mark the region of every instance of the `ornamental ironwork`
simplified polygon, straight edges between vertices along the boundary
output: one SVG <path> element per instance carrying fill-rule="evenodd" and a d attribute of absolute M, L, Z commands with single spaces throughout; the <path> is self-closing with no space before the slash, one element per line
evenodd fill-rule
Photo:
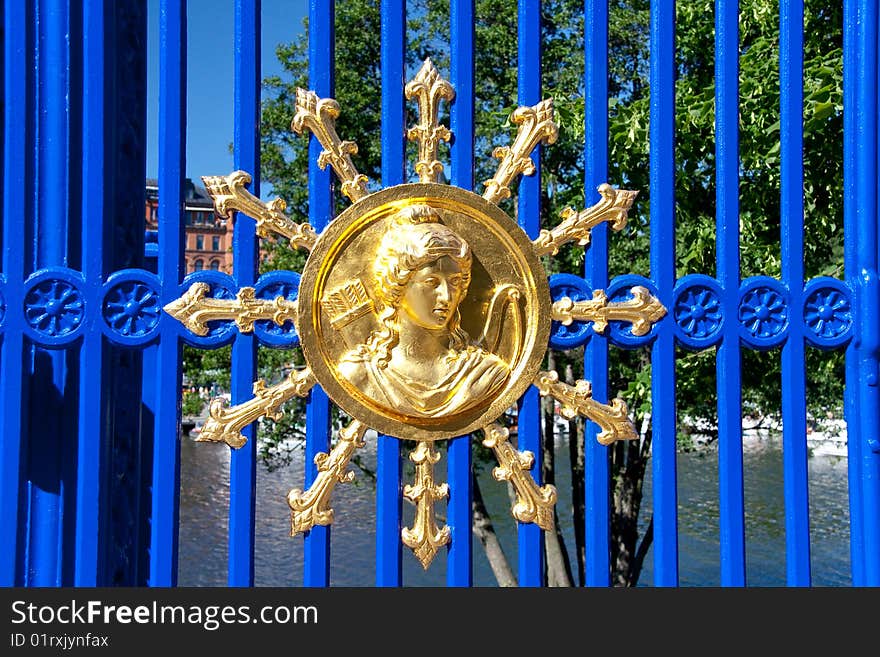
<path fill-rule="evenodd" d="M 231 320 L 241 333 L 294 325 L 307 365 L 273 387 L 257 380 L 253 399 L 229 408 L 223 399 L 214 400 L 198 440 L 223 442 L 236 449 L 247 441 L 240 430 L 261 417 L 278 418 L 284 403 L 319 384 L 351 421 L 339 433 L 332 449 L 315 457 L 318 474 L 307 490 L 293 488 L 289 493 L 291 536 L 334 521 L 330 499 L 336 484 L 352 481 L 349 461 L 365 444 L 368 429 L 415 443 L 409 457 L 415 466 L 415 480 L 401 491 L 417 507 L 413 526 L 402 529 L 401 538 L 426 569 L 440 548 L 451 540 L 449 528 L 438 520 L 434 506 L 448 496 L 448 486 L 435 478 L 436 442 L 476 432 L 497 457 L 496 480 L 509 482 L 516 494 L 511 513 L 517 520 L 551 530 L 557 494 L 552 485 L 539 485 L 531 472 L 535 455 L 512 446 L 501 418 L 530 386 L 557 400 L 565 418 L 583 416 L 602 427 L 597 439 L 604 444 L 638 437 L 623 400 L 595 400 L 587 380 L 568 385 L 541 368 L 555 327 L 588 322 L 594 332 L 604 332 L 612 322 L 629 326 L 633 336 L 645 336 L 667 311 L 645 286 L 633 286 L 615 302 L 602 289 L 553 299 L 541 256 L 553 257 L 566 242 L 589 243 L 591 229 L 603 222 L 620 231 L 638 192 L 600 185 L 598 203 L 584 210 L 565 209 L 559 223 L 533 240 L 497 204 L 511 195 L 510 186 L 519 176 L 535 173 L 531 153 L 541 144 L 554 144 L 558 134 L 552 99 L 515 110 L 510 121 L 519 128 L 511 145 L 494 150 L 500 164 L 481 195 L 444 183 L 438 145 L 451 139 L 451 131 L 439 123 L 440 102 L 454 99 L 454 90 L 428 59 L 405 90 L 407 98 L 418 102 L 419 122 L 406 133 L 418 145 L 417 182 L 369 192 L 366 177 L 355 168 L 356 144 L 339 138 L 335 123 L 342 109 L 336 101 L 299 89 L 291 128 L 297 133 L 311 132 L 323 148 L 317 164 L 332 168 L 341 182 L 341 192 L 352 202 L 321 233 L 284 215 L 285 201 L 262 202 L 245 189 L 251 175 L 242 171 L 203 179 L 219 213 L 231 217 L 234 210 L 255 218 L 259 235 L 276 234 L 309 253 L 300 278 L 260 291 L 249 287 L 221 295 L 201 280 L 164 308 L 197 335 L 206 335 L 217 320 Z"/>

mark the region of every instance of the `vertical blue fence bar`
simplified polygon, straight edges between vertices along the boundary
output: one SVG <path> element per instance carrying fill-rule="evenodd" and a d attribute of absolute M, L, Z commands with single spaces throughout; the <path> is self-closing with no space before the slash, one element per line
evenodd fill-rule
<path fill-rule="evenodd" d="M 452 185 L 472 191 L 474 184 L 474 31 L 475 9 L 473 0 L 452 0 L 450 7 L 451 61 L 451 79 L 456 95 L 450 109 L 450 125 L 454 137 L 450 152 Z M 447 508 L 447 520 L 452 532 L 452 541 L 448 551 L 447 568 L 447 585 L 455 587 L 467 587 L 473 584 L 472 571 L 472 455 L 471 436 L 462 436 L 448 441 L 447 472 L 450 484 L 450 496 Z"/>
<path fill-rule="evenodd" d="M 382 165 L 382 178 L 383 188 L 403 183 L 405 174 L 405 110 L 403 93 L 406 33 L 406 0 L 384 0 L 381 4 L 381 23 Z M 395 437 L 379 435 L 377 446 L 376 586 L 400 586 L 402 565 L 400 532 L 401 522 L 401 470 L 400 443 Z"/>
<path fill-rule="evenodd" d="M 179 449 L 180 411 L 179 401 L 182 378 L 182 351 L 177 321 L 165 312 L 160 315 L 160 339 L 158 344 L 144 351 L 144 399 L 147 413 L 153 415 L 153 443 L 152 513 L 150 548 L 150 585 L 158 587 L 175 586 L 177 581 L 180 455 Z M 160 0 L 159 51 L 159 73 L 158 226 L 159 254 L 157 268 L 161 283 L 163 305 L 178 298 L 183 275 L 184 235 L 182 217 L 185 162 L 186 88 L 186 3 L 179 0 Z"/>
<path fill-rule="evenodd" d="M 585 0 L 585 144 L 584 149 L 586 206 L 592 205 L 596 188 L 606 180 L 608 168 L 608 113 L 607 108 L 608 86 L 608 4 L 607 0 Z M 609 543 L 609 465 L 607 448 L 595 441 L 600 428 L 587 421 L 585 435 L 585 579 L 587 586 L 608 586 L 610 582 Z M 608 231 L 604 223 L 592 229 L 590 243 L 585 252 L 585 279 L 594 290 L 607 288 Z M 608 398 L 608 346 L 606 341 L 593 336 L 585 346 L 585 379 L 591 381 L 594 398 L 602 402 Z"/>
<path fill-rule="evenodd" d="M 843 149 L 844 173 L 844 263 L 845 277 L 855 291 L 858 287 L 856 201 L 856 98 L 857 54 L 856 41 L 857 21 L 856 0 L 845 0 L 843 4 L 844 14 L 843 49 L 844 140 Z M 846 351 L 844 405 L 847 430 L 849 514 L 850 518 L 850 549 L 852 580 L 854 586 L 865 586 L 865 570 L 864 539 L 862 515 L 861 450 L 858 407 L 859 393 L 859 381 L 858 348 L 855 339 L 848 344 Z"/>
<path fill-rule="evenodd" d="M 862 522 L 865 586 L 880 586 L 880 366 L 880 280 L 878 276 L 878 161 L 878 100 L 877 96 L 878 52 L 878 0 L 860 0 L 857 6 L 857 29 L 855 188 L 856 248 L 859 306 L 857 335 L 859 396 L 858 405 L 858 433 L 848 439 L 858 441 L 860 452 L 862 492 Z"/>
<path fill-rule="evenodd" d="M 2 270 L 6 282 L 5 293 L 4 329 L 0 336 L 0 452 L 0 537 L 0 550 L 4 556 L 0 563 L 0 586 L 9 587 L 23 584 L 22 560 L 24 549 L 21 533 L 24 522 L 21 476 L 23 440 L 26 433 L 26 423 L 23 411 L 27 402 L 23 380 L 23 355 L 24 345 L 22 320 L 9 310 L 22 307 L 22 284 L 25 273 L 25 233 L 28 181 L 27 153 L 28 141 L 32 139 L 32 123 L 28 109 L 28 73 L 31 61 L 28 43 L 28 3 L 23 0 L 7 0 L 4 4 L 4 22 L 3 63 L 4 97 L 9 100 L 4 107 L 2 206 L 3 255 Z"/>
<path fill-rule="evenodd" d="M 539 0 L 518 0 L 518 105 L 534 105 L 541 101 L 541 20 Z M 543 531 L 535 524 L 519 523 L 518 536 L 518 547 L 519 563 L 518 578 L 520 586 L 541 586 L 543 582 Z M 540 399 L 536 388 L 530 387 L 520 400 L 518 416 L 518 446 L 521 451 L 529 450 L 535 454 L 535 461 L 532 472 L 537 482 L 541 483 Z M 518 221 L 530 238 L 536 238 L 540 229 L 541 195 L 541 172 L 540 163 L 541 147 L 537 146 L 532 156 L 536 169 L 533 176 L 525 176 L 520 179 L 518 198 Z"/>
<path fill-rule="evenodd" d="M 70 65 L 68 42 L 69 18 L 67 3 L 63 0 L 42 0 L 37 3 L 36 38 L 37 63 L 36 178 L 37 186 L 35 216 L 36 233 L 32 247 L 34 269 L 67 265 L 68 205 L 69 173 L 67 156 L 68 144 L 69 97 L 68 92 Z M 31 406 L 31 430 L 28 442 L 28 474 L 30 490 L 29 541 L 27 572 L 29 586 L 60 586 L 62 582 L 63 532 L 66 460 L 61 455 L 66 445 L 59 439 L 64 430 L 65 400 L 64 393 L 68 370 L 68 351 L 33 347 L 30 362 L 31 400 L 38 400 L 37 407 Z"/>
<path fill-rule="evenodd" d="M 739 256 L 738 157 L 738 0 L 716 0 L 715 65 L 716 135 L 716 213 L 717 277 L 724 290 L 722 340 L 717 355 L 718 432 L 721 563 L 721 582 L 723 586 L 745 586 L 745 546 L 741 400 L 741 368 L 738 323 Z"/>
<path fill-rule="evenodd" d="M 250 192 L 259 198 L 260 179 L 260 92 L 261 74 L 260 51 L 260 0 L 236 0 L 234 9 L 235 21 L 234 35 L 235 69 L 234 98 L 234 168 L 252 173 Z M 254 581 L 254 554 L 257 423 L 253 423 L 242 430 L 247 442 L 240 448 L 231 452 L 230 475 L 228 584 L 232 586 L 252 586 Z M 255 221 L 239 212 L 235 218 L 233 241 L 233 256 L 234 272 L 238 288 L 254 285 L 257 273 L 258 253 Z M 257 344 L 254 335 L 238 333 L 232 347 L 231 402 L 236 405 L 253 397 L 253 385 L 257 372 Z"/>
<path fill-rule="evenodd" d="M 82 177 L 83 185 L 82 210 L 82 265 L 90 302 L 100 303 L 102 282 L 104 273 L 105 155 L 105 90 L 104 7 L 101 3 L 88 3 L 83 4 L 83 86 L 82 137 L 83 159 Z M 104 370 L 104 337 L 97 327 L 84 335 L 80 351 L 81 362 L 89 364 L 81 369 L 77 469 L 77 520 L 75 574 L 74 584 L 78 586 L 97 586 L 99 582 L 99 549 L 106 537 L 100 524 L 103 460 L 102 442 L 105 432 L 103 406 L 105 393 Z"/>
<path fill-rule="evenodd" d="M 309 87 L 321 98 L 332 97 L 334 93 L 334 30 L 335 9 L 333 0 L 311 0 L 309 15 Z M 329 452 L 330 436 L 329 399 L 323 390 L 315 386 L 308 397 L 306 424 L 307 435 L 306 446 L 306 488 L 317 478 L 317 468 L 314 463 L 315 456 L 320 452 Z M 309 140 L 309 222 L 318 232 L 322 231 L 332 217 L 333 205 L 330 168 L 323 171 L 316 164 L 323 147 L 311 133 Z M 304 586 L 329 586 L 330 528 L 325 526 L 314 526 L 304 538 L 305 549 Z"/>
<path fill-rule="evenodd" d="M 780 127 L 781 155 L 781 244 L 782 278 L 790 292 L 790 308 L 801 309 L 803 302 L 804 263 L 803 144 L 803 0 L 780 0 Z M 782 384 L 783 456 L 786 538 L 786 561 L 787 583 L 791 586 L 810 586 L 809 507 L 807 469 L 807 454 L 805 345 L 802 322 L 796 321 L 789 326 L 790 333 L 782 349 Z"/>
<path fill-rule="evenodd" d="M 67 198 L 69 177 L 66 153 L 68 142 L 68 89 L 70 60 L 67 46 L 69 25 L 67 0 L 39 0 L 37 21 L 38 55 L 36 69 L 38 78 L 37 163 L 38 188 L 37 193 L 37 230 L 34 254 L 36 268 L 67 265 Z"/>
<path fill-rule="evenodd" d="M 674 305 L 675 263 L 675 0 L 653 0 L 650 15 L 650 140 L 651 274 L 656 284 L 660 300 L 667 309 Z M 678 539 L 677 535 L 675 342 L 674 333 L 668 329 L 660 331 L 652 347 L 652 467 L 654 522 L 654 586 L 678 586 Z"/>

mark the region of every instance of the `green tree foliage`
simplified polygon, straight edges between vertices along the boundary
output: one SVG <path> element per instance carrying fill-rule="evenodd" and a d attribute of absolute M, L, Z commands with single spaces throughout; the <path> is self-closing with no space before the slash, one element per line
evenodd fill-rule
<path fill-rule="evenodd" d="M 739 131 L 741 274 L 780 276 L 779 13 L 775 0 L 740 0 Z M 675 174 L 677 275 L 715 273 L 715 163 L 714 3 L 710 0 L 677 2 L 676 29 L 676 137 Z M 805 276 L 842 275 L 842 9 L 817 0 L 805 0 L 804 125 Z M 648 0 L 611 0 L 609 23 L 609 183 L 641 191 L 625 230 L 610 237 L 609 274 L 650 274 L 649 253 L 650 226 L 649 145 L 650 106 Z M 542 225 L 556 224 L 564 206 L 584 207 L 598 201 L 596 190 L 584 188 L 584 60 L 583 3 L 579 0 L 548 0 L 542 3 L 544 96 L 553 96 L 561 131 L 558 142 L 542 152 Z M 351 0 L 336 5 L 336 97 L 343 111 L 337 125 L 340 136 L 358 142 L 357 166 L 378 190 L 381 180 L 380 85 L 402 82 L 381 79 L 378 39 L 380 32 L 379 1 Z M 516 4 L 505 0 L 476 0 L 476 182 L 494 174 L 493 147 L 509 143 L 514 130 L 507 119 L 516 105 L 517 51 Z M 290 131 L 297 86 L 308 88 L 307 38 L 303 36 L 276 49 L 285 74 L 264 79 L 262 114 L 262 179 L 287 201 L 289 213 L 298 221 L 307 218 L 308 140 Z M 649 426 L 644 444 L 619 445 L 609 451 L 612 470 L 612 558 L 615 584 L 635 585 L 651 532 L 638 549 L 637 523 L 651 435 Z M 677 396 L 681 438 L 692 430 L 685 418 L 715 418 L 714 350 L 679 353 Z M 428 55 L 443 72 L 449 71 L 447 3 L 418 0 L 409 3 L 408 77 Z M 650 352 L 611 350 L 610 391 L 625 398 L 639 425 L 650 412 Z M 749 414 L 772 415 L 780 409 L 779 352 L 743 352 L 744 408 Z M 812 412 L 837 411 L 842 397 L 842 358 L 810 351 L 808 357 L 809 399 Z M 547 265 L 550 271 L 583 272 L 583 248 L 569 245 Z M 267 268 L 301 269 L 306 254 L 274 243 Z M 582 350 L 553 354 L 557 369 L 582 377 Z M 280 363 L 302 358 L 275 355 L 263 360 L 268 371 L 279 372 Z M 515 197 L 501 206 L 513 216 L 516 206 Z M 410 105 L 409 126 L 417 120 Z M 202 353 L 202 369 L 211 369 Z"/>
<path fill-rule="evenodd" d="M 182 415 L 185 417 L 195 417 L 200 415 L 207 401 L 198 392 L 187 390 L 183 392 L 182 405 Z"/>

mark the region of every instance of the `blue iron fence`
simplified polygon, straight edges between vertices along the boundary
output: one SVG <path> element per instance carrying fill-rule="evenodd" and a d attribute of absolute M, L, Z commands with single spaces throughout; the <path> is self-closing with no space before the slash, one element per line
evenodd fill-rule
<path fill-rule="evenodd" d="M 241 286 L 294 290 L 299 279 L 293 273 L 258 277 L 254 220 L 239 215 L 234 232 L 234 275 L 204 272 L 183 277 L 183 193 L 186 111 L 186 7 L 182 1 L 160 0 L 159 228 L 154 272 L 144 261 L 145 15 L 139 1 L 7 0 L 3 2 L 3 254 L 0 284 L 0 533 L 0 581 L 5 585 L 175 585 L 177 574 L 181 360 L 183 342 L 202 347 L 233 343 L 232 402 L 250 399 L 258 341 L 277 343 L 267 332 L 239 336 L 221 324 L 202 339 L 187 333 L 160 309 L 198 279 L 211 283 L 214 296 L 229 296 Z M 652 0 L 650 27 L 650 275 L 608 278 L 608 234 L 604 225 L 593 230 L 583 276 L 551 280 L 553 290 L 607 288 L 612 299 L 638 283 L 649 288 L 671 312 L 645 337 L 613 325 L 606 336 L 586 337 L 557 346 L 585 345 L 585 374 L 597 399 L 607 399 L 609 345 L 652 350 L 654 585 L 678 585 L 676 457 L 676 348 L 717 349 L 721 579 L 723 585 L 746 584 L 742 433 L 741 350 L 781 348 L 787 581 L 792 587 L 811 584 L 806 434 L 805 348 L 845 349 L 852 580 L 854 585 L 880 585 L 880 323 L 878 265 L 878 3 L 874 0 L 844 1 L 844 113 L 845 279 L 804 279 L 803 122 L 803 0 L 780 0 L 781 278 L 740 276 L 738 117 L 738 7 L 736 1 L 716 0 L 716 277 L 694 274 L 675 279 L 675 0 Z M 251 193 L 259 194 L 260 1 L 235 0 L 235 167 L 252 172 Z M 585 183 L 589 190 L 606 180 L 608 170 L 608 3 L 588 0 L 584 7 Z M 456 139 L 450 150 L 452 184 L 474 188 L 474 1 L 451 0 L 451 79 L 457 92 L 450 119 Z M 405 1 L 382 2 L 382 132 L 383 186 L 404 182 L 404 97 Z M 249 442 L 231 455 L 228 584 L 253 585 L 256 443 L 253 425 L 244 430 Z M 397 587 L 401 582 L 401 460 L 398 440 L 380 435 L 378 446 L 376 585 Z M 447 522 L 453 532 L 446 565 L 450 587 L 472 584 L 471 437 L 449 441 Z M 608 449 L 595 442 L 596 427 L 590 424 L 586 452 L 586 584 L 609 585 Z M 320 97 L 334 96 L 334 4 L 329 0 L 311 0 L 309 19 L 310 84 Z M 519 0 L 519 103 L 531 105 L 541 100 L 540 4 Z M 312 458 L 330 447 L 329 399 L 316 387 L 307 400 L 306 486 L 317 476 Z M 319 231 L 332 219 L 331 174 L 316 167 L 321 146 L 312 138 L 309 180 L 309 222 Z M 305 536 L 305 586 L 328 586 L 331 530 L 318 525 Z M 543 538 L 537 525 L 519 526 L 519 584 L 542 584 Z M 540 151 L 535 152 L 536 175 L 519 183 L 517 217 L 530 237 L 538 234 L 540 210 Z M 538 392 L 528 392 L 519 404 L 519 447 L 540 454 Z M 826 313 L 830 296 L 837 298 L 837 330 L 817 332 L 809 314 Z M 683 317 L 709 305 L 715 310 L 698 330 Z"/>

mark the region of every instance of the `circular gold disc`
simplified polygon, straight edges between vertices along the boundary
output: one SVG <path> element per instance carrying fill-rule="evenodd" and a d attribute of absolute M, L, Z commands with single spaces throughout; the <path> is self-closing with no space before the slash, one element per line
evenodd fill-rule
<path fill-rule="evenodd" d="M 404 184 L 374 193 L 343 211 L 324 231 L 310 253 L 301 278 L 298 299 L 298 327 L 304 355 L 319 384 L 342 410 L 381 433 L 404 439 L 431 441 L 467 434 L 494 421 L 524 393 L 540 369 L 548 344 L 550 325 L 550 296 L 546 274 L 526 233 L 497 206 L 462 188 L 428 183 Z"/>

